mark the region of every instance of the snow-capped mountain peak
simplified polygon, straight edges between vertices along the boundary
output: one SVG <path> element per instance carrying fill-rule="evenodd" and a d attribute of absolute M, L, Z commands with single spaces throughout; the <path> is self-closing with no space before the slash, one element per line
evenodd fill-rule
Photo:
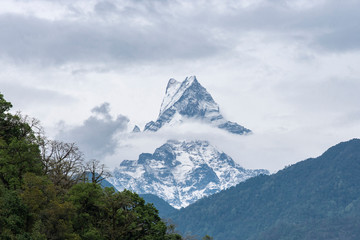
<path fill-rule="evenodd" d="M 175 208 L 185 207 L 199 199 L 235 185 L 242 181 L 259 174 L 268 174 L 267 170 L 247 170 L 238 165 L 225 153 L 218 150 L 207 141 L 182 141 L 171 140 L 155 150 L 154 154 L 146 153 L 140 154 L 138 160 L 126 160 L 121 163 L 118 169 L 114 170 L 114 177 L 108 179 L 118 190 L 129 189 L 141 194 L 149 193 L 154 194 L 162 198 Z"/>
<path fill-rule="evenodd" d="M 177 81 L 173 78 L 170 79 L 167 86 L 165 96 L 161 105 L 159 116 L 161 116 L 166 110 L 177 102 L 181 97 L 186 90 L 186 89 L 190 87 L 193 82 L 196 81 L 196 76 L 190 76 L 192 77 L 188 77 L 182 82 Z"/>
<path fill-rule="evenodd" d="M 144 130 L 147 131 L 156 131 L 165 125 L 173 125 L 177 123 L 182 123 L 184 119 L 195 119 L 235 134 L 246 134 L 251 132 L 251 131 L 236 123 L 228 121 L 221 114 L 218 105 L 204 87 L 200 84 L 195 75 L 187 78 L 182 82 L 177 81 L 174 79 L 170 79 L 167 86 L 164 98 L 162 102 L 159 115 L 157 120 L 147 123 Z"/>

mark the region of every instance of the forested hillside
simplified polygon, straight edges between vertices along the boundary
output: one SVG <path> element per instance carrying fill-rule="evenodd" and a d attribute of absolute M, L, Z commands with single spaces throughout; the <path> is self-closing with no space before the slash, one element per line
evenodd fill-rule
<path fill-rule="evenodd" d="M 160 218 L 161 217 L 165 217 L 175 213 L 179 210 L 174 208 L 171 205 L 164 200 L 155 195 L 151 194 L 139 194 L 139 196 L 143 198 L 146 202 L 151 203 L 158 209 Z"/>
<path fill-rule="evenodd" d="M 353 140 L 341 143 L 331 148 L 318 158 L 306 160 L 286 168 L 273 175 L 268 176 L 264 175 L 252 178 L 243 183 L 197 202 L 173 215 L 173 220 L 183 232 L 189 232 L 200 235 L 207 232 L 217 240 L 266 239 L 347 239 L 359 239 L 360 231 L 360 139 Z"/>
<path fill-rule="evenodd" d="M 96 240 L 107 239 L 160 239 L 181 239 L 180 235 L 173 233 L 167 233 L 167 226 L 160 218 L 157 211 L 152 204 L 145 204 L 145 201 L 136 194 L 129 191 L 117 192 L 112 188 L 102 188 L 97 174 L 93 174 L 91 178 L 87 177 L 91 173 L 103 170 L 103 166 L 94 161 L 84 165 L 82 154 L 75 144 L 48 140 L 44 135 L 38 121 L 18 114 L 12 114 L 8 111 L 13 107 L 0 93 L 0 239 L 5 240 L 40 239 L 92 239 Z"/>

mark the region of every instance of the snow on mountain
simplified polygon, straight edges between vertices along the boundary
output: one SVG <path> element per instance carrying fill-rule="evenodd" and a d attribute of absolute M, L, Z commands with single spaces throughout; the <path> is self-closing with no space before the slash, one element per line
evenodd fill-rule
<path fill-rule="evenodd" d="M 146 124 L 144 131 L 156 131 L 165 125 L 173 125 L 181 123 L 186 119 L 196 119 L 212 125 L 219 128 L 235 134 L 246 134 L 251 132 L 250 130 L 236 123 L 228 121 L 224 118 L 220 112 L 218 104 L 214 101 L 212 97 L 202 85 L 198 81 L 194 75 L 186 78 L 183 82 L 179 82 L 174 79 L 170 79 L 168 83 L 164 98 L 162 102 L 159 115 L 156 121 L 152 121 Z"/>
<path fill-rule="evenodd" d="M 183 93 L 183 91 L 179 91 L 179 87 L 180 88 L 182 84 L 176 80 L 172 78 L 171 78 L 168 83 L 166 90 L 165 96 L 161 105 L 160 113 L 159 116 L 170 106 L 174 104 L 181 96 L 181 93 Z"/>
<path fill-rule="evenodd" d="M 155 150 L 154 154 L 146 153 L 140 154 L 139 160 L 124 160 L 114 172 L 112 177 L 107 180 L 120 191 L 127 188 L 140 194 L 144 194 L 148 193 L 156 195 L 162 198 L 175 208 L 185 207 L 199 199 L 235 185 L 242 181 L 260 174 L 268 174 L 268 170 L 246 170 L 234 162 L 229 156 L 224 153 L 219 151 L 213 146 L 206 141 L 179 141 L 171 140 Z"/>

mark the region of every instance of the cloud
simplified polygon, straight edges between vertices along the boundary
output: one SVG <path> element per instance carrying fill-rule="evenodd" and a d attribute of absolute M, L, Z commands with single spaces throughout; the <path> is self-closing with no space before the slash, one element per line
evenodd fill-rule
<path fill-rule="evenodd" d="M 283 168 L 285 166 L 291 164 L 309 157 L 313 154 L 318 154 L 317 149 L 309 147 L 321 137 L 319 136 L 309 141 L 309 135 L 299 131 L 295 132 L 279 132 L 267 133 L 261 132 L 256 134 L 245 136 L 234 135 L 210 126 L 198 123 L 187 123 L 179 126 L 168 127 L 156 132 L 124 133 L 117 136 L 119 143 L 115 152 L 111 155 L 107 155 L 103 162 L 109 167 L 113 168 L 117 167 L 123 160 L 136 160 L 141 153 L 152 153 L 159 147 L 165 143 L 170 139 L 174 139 L 182 141 L 186 141 L 199 140 L 208 141 L 221 152 L 225 152 L 236 162 L 245 168 L 256 169 L 267 169 L 273 172 Z"/>
<path fill-rule="evenodd" d="M 195 122 L 188 122 L 183 124 L 169 127 L 165 127 L 156 132 L 124 133 L 117 135 L 118 143 L 117 147 L 112 155 L 107 155 L 103 162 L 109 167 L 113 168 L 117 167 L 123 160 L 136 160 L 141 153 L 152 153 L 159 147 L 165 143 L 170 139 L 174 139 L 182 141 L 203 140 L 208 141 L 220 151 L 229 155 L 236 162 L 246 169 L 266 169 L 271 172 L 275 172 L 287 166 L 308 158 L 319 156 L 330 147 L 342 141 L 346 141 L 354 137 L 353 132 L 359 132 L 359 126 L 344 126 L 331 130 L 317 126 L 311 126 L 294 129 L 287 129 L 268 131 L 262 131 L 254 134 L 243 136 L 235 135 L 214 127 L 208 125 Z"/>
<path fill-rule="evenodd" d="M 156 132 L 124 133 L 117 136 L 119 144 L 114 154 L 106 156 L 105 163 L 112 168 L 116 167 L 124 160 L 136 160 L 141 153 L 152 153 L 159 147 L 165 143 L 170 139 L 185 141 L 201 140 L 208 141 L 220 151 L 224 152 L 234 159 L 234 161 L 246 168 L 256 169 L 265 168 L 271 171 L 276 171 L 287 165 L 303 159 L 307 156 L 305 153 L 310 148 L 299 148 L 294 146 L 304 140 L 299 134 L 297 140 L 291 143 L 289 140 L 293 137 L 290 133 L 274 133 L 274 135 L 267 133 L 260 133 L 244 136 L 235 135 L 214 127 L 198 122 L 187 122 L 180 125 L 170 126 L 165 127 Z"/>
<path fill-rule="evenodd" d="M 331 50 L 332 51 L 339 52 L 355 50 L 360 50 L 360 27 L 357 23 L 356 25 L 350 24 L 352 25 L 348 25 L 344 26 L 340 29 L 335 29 L 330 32 L 323 35 L 317 40 L 317 44 L 323 49 Z"/>
<path fill-rule="evenodd" d="M 116 5 L 109 1 L 103 1 L 96 3 L 96 5 L 94 7 L 94 11 L 99 14 L 106 14 L 113 13 L 117 12 L 118 9 L 117 9 Z"/>
<path fill-rule="evenodd" d="M 100 160 L 109 154 L 113 154 L 118 142 L 114 137 L 120 132 L 126 130 L 129 120 L 126 116 L 119 115 L 114 119 L 110 114 L 109 103 L 104 103 L 101 105 L 93 108 L 92 111 L 93 115 L 84 121 L 82 125 L 78 126 L 69 127 L 62 123 L 62 129 L 55 138 L 64 141 L 77 143 L 80 148 L 80 150 L 84 152 L 86 158 L 89 159 L 95 158 Z"/>
<path fill-rule="evenodd" d="M 301 1 L 297 4 L 292 4 L 287 1 L 260 1 L 256 4 L 245 7 L 232 1 L 212 1 L 202 4 L 191 1 L 180 2 L 156 1 L 93 1 L 93 9 L 81 9 L 81 5 L 73 5 L 80 9 L 73 17 L 66 14 L 56 19 L 48 19 L 37 15 L 6 13 L 0 14 L 0 55 L 18 63 L 38 62 L 45 65 L 50 64 L 59 65 L 69 63 L 95 63 L 114 62 L 122 65 L 157 61 L 190 60 L 225 54 L 236 48 L 241 42 L 244 36 L 253 32 L 261 32 L 266 34 L 267 38 L 277 36 L 277 41 L 283 41 L 290 37 L 299 41 L 301 35 L 307 45 L 310 38 L 314 45 L 329 50 L 341 50 L 358 49 L 360 45 L 358 28 L 356 24 L 360 18 L 356 10 L 360 7 L 359 3 L 352 1 L 345 4 L 333 1 L 328 1 L 317 4 L 310 4 L 305 1 Z M 56 4 L 66 4 L 60 1 Z"/>
<path fill-rule="evenodd" d="M 37 106 L 50 103 L 55 105 L 56 104 L 70 104 L 76 102 L 76 99 L 69 95 L 56 91 L 49 89 L 43 88 L 40 86 L 29 86 L 25 84 L 13 83 L 9 81 L 1 81 L 1 92 L 7 96 L 11 96 L 11 99 L 9 99 L 15 106 L 19 107 L 23 106 L 27 104 L 35 105 Z"/>
<path fill-rule="evenodd" d="M 203 31 L 194 31 L 189 27 L 178 28 L 167 24 L 143 24 L 130 19 L 113 23 L 107 23 L 96 21 L 81 22 L 62 20 L 52 21 L 31 16 L 26 16 L 11 14 L 2 14 L 0 18 L 0 57 L 10 60 L 17 64 L 21 63 L 30 64 L 37 63 L 43 65 L 61 65 L 71 63 L 81 63 L 85 64 L 96 63 L 114 63 L 126 65 L 151 61 L 170 61 L 174 59 L 195 59 L 213 55 L 226 47 L 212 40 L 212 36 Z"/>
<path fill-rule="evenodd" d="M 357 126 L 359 115 L 358 107 L 360 86 L 357 77 L 360 73 L 357 67 L 359 60 L 359 1 L 312 0 L 246 0 L 242 1 L 226 0 L 193 1 L 143 0 L 35 0 L 31 1 L 9 0 L 1 4 L 0 13 L 0 60 L 2 67 L 0 78 L 2 90 L 9 92 L 10 101 L 20 103 L 40 115 L 30 114 L 52 126 L 62 118 L 66 123 L 61 136 L 83 144 L 85 150 L 93 157 L 107 158 L 109 165 L 116 165 L 126 158 L 136 159 L 141 152 L 152 152 L 169 138 L 207 138 L 245 167 L 278 169 L 285 165 L 319 154 L 328 147 L 339 141 L 358 136 L 360 132 Z M 227 117 L 255 131 L 254 135 L 237 138 L 205 128 L 199 133 L 196 126 L 157 133 L 143 133 L 136 135 L 124 133 L 117 118 L 112 117 L 107 104 L 94 108 L 89 118 L 88 109 L 100 102 L 110 102 L 116 111 L 124 113 L 142 127 L 147 121 L 156 118 L 166 82 L 170 77 L 181 78 L 195 74 L 210 91 Z M 78 119 L 88 119 L 80 124 Z M 8 82 L 14 80 L 11 89 Z"/>
<path fill-rule="evenodd" d="M 338 76 L 314 81 L 312 78 L 307 81 L 290 82 L 284 83 L 278 87 L 279 92 L 281 92 L 281 97 L 284 101 L 291 102 L 294 107 L 298 110 L 316 113 L 320 113 L 324 115 L 328 114 L 335 115 L 333 114 L 344 115 L 342 116 L 358 111 L 359 107 L 355 103 L 360 102 L 360 97 L 357 93 L 360 88 L 360 79 L 356 77 Z"/>
<path fill-rule="evenodd" d="M 75 8 L 78 10 L 62 13 L 55 19 L 50 19 L 35 10 L 35 14 L 7 12 L 0 15 L 0 57 L 19 63 L 39 63 L 45 65 L 60 65 L 72 63 L 114 63 L 124 65 L 139 63 L 167 62 L 178 60 L 196 60 L 230 53 L 240 46 L 244 46 L 245 36 L 256 32 L 262 33 L 264 37 L 261 41 L 265 44 L 271 39 L 279 42 L 290 41 L 292 45 L 299 41 L 308 47 L 330 51 L 344 51 L 360 48 L 358 25 L 355 24 L 360 20 L 357 10 L 360 6 L 356 1 L 341 3 L 337 1 L 320 1 L 316 4 L 304 1 L 257 1 L 253 4 L 242 4 L 231 1 L 209 1 L 205 2 L 183 1 L 120 1 L 93 1 L 88 4 L 81 0 L 71 4 L 66 1 L 56 1 L 53 5 L 53 12 L 56 6 L 69 6 L 65 9 Z M 39 6 L 45 1 L 36 1 Z"/>
<path fill-rule="evenodd" d="M 102 105 L 95 107 L 91 110 L 91 112 L 96 114 L 97 115 L 101 117 L 104 117 L 106 121 L 107 120 L 111 120 L 112 116 L 111 118 L 110 111 L 110 104 L 108 103 L 103 103 Z"/>

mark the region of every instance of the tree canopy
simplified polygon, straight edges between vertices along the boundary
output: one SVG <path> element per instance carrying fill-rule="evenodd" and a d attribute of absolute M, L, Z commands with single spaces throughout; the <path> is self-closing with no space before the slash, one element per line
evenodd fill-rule
<path fill-rule="evenodd" d="M 84 171 L 90 167 L 83 164 L 82 155 L 76 144 L 48 140 L 41 133 L 38 121 L 31 120 L 18 114 L 10 114 L 12 104 L 4 99 L 0 92 L 0 239 L 35 240 L 47 239 L 58 240 L 68 239 L 105 240 L 109 239 L 138 240 L 160 240 L 183 239 L 180 235 L 174 232 L 169 232 L 166 225 L 159 216 L 156 208 L 151 204 L 147 203 L 135 193 L 127 190 L 118 193 L 112 188 L 103 188 L 99 185 L 100 177 L 94 173 L 97 168 L 104 169 L 96 160 L 90 168 L 94 176 L 91 182 L 81 181 Z"/>

